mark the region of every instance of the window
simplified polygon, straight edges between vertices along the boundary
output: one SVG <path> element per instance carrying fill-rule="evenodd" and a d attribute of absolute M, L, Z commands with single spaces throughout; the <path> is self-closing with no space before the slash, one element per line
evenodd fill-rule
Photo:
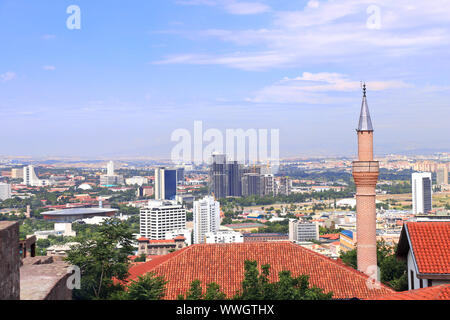
<path fill-rule="evenodd" d="M 423 288 L 423 279 L 420 279 L 420 288 Z"/>
<path fill-rule="evenodd" d="M 411 269 L 410 271 L 411 286 L 411 290 L 414 290 L 414 273 Z"/>
<path fill-rule="evenodd" d="M 432 284 L 432 280 L 430 279 L 428 279 L 428 287 L 430 287 L 434 284 Z"/>

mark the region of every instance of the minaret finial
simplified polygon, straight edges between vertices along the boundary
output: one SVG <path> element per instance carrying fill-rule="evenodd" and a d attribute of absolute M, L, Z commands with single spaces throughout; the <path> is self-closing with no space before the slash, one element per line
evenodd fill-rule
<path fill-rule="evenodd" d="M 363 96 L 366 97 L 366 84 L 364 81 L 363 88 Z"/>
<path fill-rule="evenodd" d="M 359 121 L 359 125 L 357 131 L 373 131 L 373 129 L 370 115 L 367 103 L 366 94 L 366 84 L 364 83 L 362 87 L 363 89 L 363 97 L 362 101 L 361 112 Z"/>

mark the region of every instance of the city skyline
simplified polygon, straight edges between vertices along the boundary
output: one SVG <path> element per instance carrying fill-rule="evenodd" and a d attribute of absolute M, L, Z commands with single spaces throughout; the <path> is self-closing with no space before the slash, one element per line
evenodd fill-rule
<path fill-rule="evenodd" d="M 4 125 L 0 135 L 2 155 L 107 157 L 122 156 L 169 158 L 172 147 L 171 133 L 180 127 L 192 132 L 194 120 L 202 120 L 206 128 L 216 128 L 224 133 L 226 129 L 280 129 L 280 157 L 324 155 L 354 156 L 356 152 L 354 134 L 360 103 L 360 81 L 366 81 L 372 116 L 380 130 L 376 140 L 378 154 L 450 151 L 447 120 L 450 116 L 448 72 L 449 22 L 448 1 L 440 1 L 432 7 L 425 3 L 411 4 L 407 1 L 339 1 L 269 1 L 175 0 L 162 3 L 138 1 L 133 6 L 123 7 L 116 3 L 77 1 L 81 14 L 81 29 L 69 30 L 65 22 L 70 16 L 66 11 L 72 1 L 30 3 L 6 0 L 0 4 L 0 37 L 10 46 L 0 54 L 0 112 Z M 378 13 L 380 18 L 379 25 L 373 19 Z"/>

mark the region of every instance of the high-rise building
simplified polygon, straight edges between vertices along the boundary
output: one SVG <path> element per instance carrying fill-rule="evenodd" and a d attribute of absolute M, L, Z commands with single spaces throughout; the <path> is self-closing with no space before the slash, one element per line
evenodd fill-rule
<path fill-rule="evenodd" d="M 209 232 L 205 234 L 205 243 L 209 244 L 226 243 L 243 243 L 244 239 L 243 235 L 239 232 L 228 230 L 219 230 L 221 231 L 213 232 Z"/>
<path fill-rule="evenodd" d="M 37 185 L 39 180 L 35 173 L 34 168 L 32 165 L 29 165 L 23 168 L 23 182 L 25 185 L 29 185 L 33 186 Z"/>
<path fill-rule="evenodd" d="M 109 161 L 107 165 L 107 175 L 109 176 L 113 176 L 115 175 L 114 168 L 114 163 L 113 161 Z"/>
<path fill-rule="evenodd" d="M 261 184 L 262 191 L 262 195 L 265 196 L 272 196 L 275 194 L 274 190 L 275 186 L 274 181 L 274 175 L 272 174 L 264 174 L 263 176 L 262 174 L 261 180 L 262 186 Z"/>
<path fill-rule="evenodd" d="M 169 169 L 162 167 L 155 169 L 155 200 L 174 200 L 176 196 L 177 188 L 177 169 Z"/>
<path fill-rule="evenodd" d="M 177 178 L 177 182 L 180 183 L 184 182 L 185 180 L 184 174 L 185 170 L 184 167 L 180 167 L 176 169 Z"/>
<path fill-rule="evenodd" d="M 432 210 L 432 172 L 424 172 L 422 173 L 412 173 L 412 200 L 413 214 L 425 214 Z"/>
<path fill-rule="evenodd" d="M 356 187 L 356 197 L 357 217 L 356 226 L 358 238 L 357 241 L 357 266 L 358 270 L 372 276 L 377 277 L 377 260 L 376 237 L 376 195 L 375 190 L 379 173 L 379 161 L 374 161 L 373 152 L 373 128 L 366 97 L 366 87 L 364 83 L 363 92 L 363 97 L 359 122 L 357 131 L 358 143 L 358 160 L 353 162 L 353 176 Z"/>
<path fill-rule="evenodd" d="M 161 200 L 150 200 L 147 206 L 140 209 L 140 235 L 151 240 L 164 240 L 167 232 L 172 232 L 172 231 L 186 228 L 186 209 L 175 201 Z"/>
<path fill-rule="evenodd" d="M 194 201 L 193 208 L 194 234 L 194 243 L 205 243 L 205 234 L 209 232 L 215 233 L 219 230 L 220 224 L 220 203 L 211 196 L 207 196 L 202 199 L 197 201 Z"/>
<path fill-rule="evenodd" d="M 0 200 L 2 201 L 11 198 L 11 185 L 9 184 L 0 182 Z"/>
<path fill-rule="evenodd" d="M 448 169 L 447 165 L 442 165 L 438 167 L 436 175 L 436 184 L 440 186 L 443 185 L 448 185 Z"/>
<path fill-rule="evenodd" d="M 242 176 L 242 196 L 246 197 L 254 195 L 259 196 L 263 195 L 262 194 L 262 176 L 258 173 L 247 173 Z"/>
<path fill-rule="evenodd" d="M 109 161 L 106 166 L 107 171 L 106 175 L 101 175 L 100 178 L 100 185 L 103 186 L 108 186 L 123 185 L 124 183 L 124 179 L 122 175 L 117 175 L 115 174 L 114 163 L 113 161 Z"/>
<path fill-rule="evenodd" d="M 227 172 L 227 184 L 228 188 L 227 193 L 228 196 L 233 196 L 238 197 L 242 196 L 241 174 L 241 165 L 237 162 L 239 161 L 230 161 L 232 162 L 227 162 L 226 166 Z"/>
<path fill-rule="evenodd" d="M 227 173 L 226 156 L 223 154 L 213 154 L 212 157 L 212 162 L 210 166 L 209 181 L 209 189 L 210 193 L 214 194 L 215 198 L 218 199 L 227 197 L 228 193 Z"/>
<path fill-rule="evenodd" d="M 281 177 L 279 182 L 278 189 L 278 194 L 286 195 L 290 195 L 292 191 L 292 180 L 288 177 Z"/>

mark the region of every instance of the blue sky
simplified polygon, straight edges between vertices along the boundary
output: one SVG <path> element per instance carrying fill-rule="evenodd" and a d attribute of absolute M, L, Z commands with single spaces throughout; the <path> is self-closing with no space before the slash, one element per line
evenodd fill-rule
<path fill-rule="evenodd" d="M 327 1 L 257 0 L 134 0 L 129 2 L 114 0 L 38 0 L 0 0 L 0 121 L 0 155 L 109 157 L 129 156 L 168 157 L 175 143 L 170 141 L 171 132 L 180 127 L 193 131 L 194 120 L 202 120 L 204 128 L 280 129 L 280 157 L 319 155 L 353 155 L 356 151 L 355 133 L 361 101 L 360 80 L 367 81 L 368 101 L 375 129 L 376 153 L 385 153 L 427 149 L 449 151 L 450 117 L 450 0 L 421 1 L 355 0 Z M 69 30 L 66 26 L 68 5 L 79 5 L 81 12 L 81 30 Z"/>

